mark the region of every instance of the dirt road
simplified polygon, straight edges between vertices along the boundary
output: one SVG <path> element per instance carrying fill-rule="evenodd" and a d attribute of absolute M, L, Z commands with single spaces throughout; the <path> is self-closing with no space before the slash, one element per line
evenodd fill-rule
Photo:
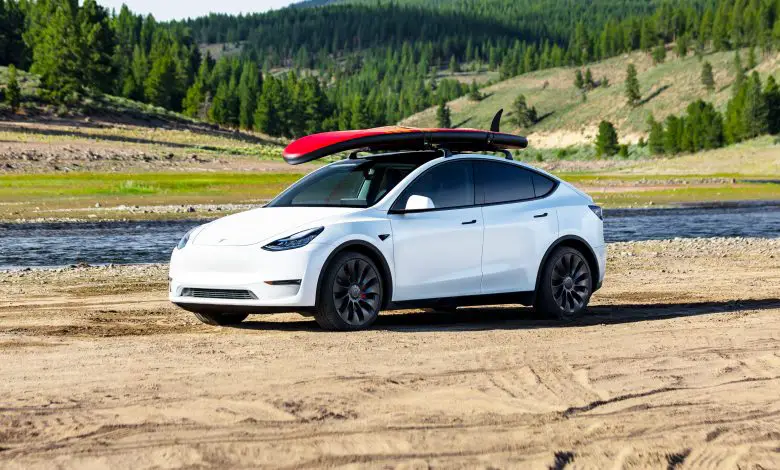
<path fill-rule="evenodd" d="M 516 306 L 461 310 L 454 314 L 396 313 L 382 316 L 372 331 L 346 334 L 321 332 L 313 321 L 293 314 L 251 318 L 240 328 L 212 328 L 197 323 L 189 314 L 171 308 L 164 299 L 166 274 L 164 266 L 70 269 L 59 272 L 0 273 L 0 468 L 255 468 L 259 467 L 526 468 L 780 468 L 780 240 L 724 239 L 611 244 L 608 279 L 593 300 L 592 314 L 576 325 L 558 326 Z"/>

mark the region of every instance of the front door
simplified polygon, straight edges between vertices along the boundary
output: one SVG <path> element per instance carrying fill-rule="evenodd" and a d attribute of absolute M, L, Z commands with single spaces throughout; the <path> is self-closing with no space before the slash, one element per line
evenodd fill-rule
<path fill-rule="evenodd" d="M 394 301 L 444 298 L 480 294 L 482 276 L 481 265 L 483 234 L 482 210 L 474 205 L 474 184 L 472 162 L 468 160 L 455 160 L 437 165 L 418 177 L 402 194 L 394 204 L 390 216 L 394 249 L 395 276 Z M 408 198 L 413 195 L 428 197 L 433 201 L 433 208 L 416 211 L 404 212 Z"/>

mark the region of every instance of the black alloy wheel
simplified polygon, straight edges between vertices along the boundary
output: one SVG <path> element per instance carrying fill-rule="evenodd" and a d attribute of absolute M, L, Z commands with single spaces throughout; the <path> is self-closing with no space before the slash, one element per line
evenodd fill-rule
<path fill-rule="evenodd" d="M 384 283 L 380 271 L 372 259 L 361 253 L 347 251 L 338 254 L 325 268 L 322 279 L 314 316 L 319 325 L 326 330 L 356 330 L 368 328 L 376 319 L 383 305 Z"/>
<path fill-rule="evenodd" d="M 356 258 L 346 261 L 338 270 L 333 283 L 333 296 L 334 304 L 339 315 L 345 322 L 351 325 L 360 325 L 377 314 L 379 310 L 381 297 L 379 276 L 374 268 L 365 260 Z"/>
<path fill-rule="evenodd" d="M 590 266 L 582 253 L 573 247 L 560 247 L 555 249 L 541 268 L 540 279 L 534 305 L 535 309 L 544 314 L 560 320 L 567 321 L 575 320 L 583 314 L 592 295 L 593 275 Z"/>

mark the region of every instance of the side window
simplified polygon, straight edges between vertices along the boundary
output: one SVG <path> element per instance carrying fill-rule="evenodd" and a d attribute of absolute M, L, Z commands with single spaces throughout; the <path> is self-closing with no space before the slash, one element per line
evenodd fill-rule
<path fill-rule="evenodd" d="M 436 209 L 454 208 L 474 205 L 474 185 L 471 161 L 457 161 L 439 164 L 426 172 L 412 183 L 403 193 L 393 205 L 393 210 L 403 210 L 409 197 L 413 195 L 425 196 L 432 200 Z"/>
<path fill-rule="evenodd" d="M 534 188 L 535 196 L 540 197 L 547 195 L 554 188 L 555 184 L 552 180 L 545 176 L 541 175 L 537 173 L 533 173 L 532 179 Z"/>
<path fill-rule="evenodd" d="M 478 186 L 484 193 L 484 203 L 489 204 L 515 201 L 534 198 L 535 194 L 532 180 L 533 172 L 524 169 L 513 165 L 497 162 L 477 161 L 475 165 L 475 173 Z"/>

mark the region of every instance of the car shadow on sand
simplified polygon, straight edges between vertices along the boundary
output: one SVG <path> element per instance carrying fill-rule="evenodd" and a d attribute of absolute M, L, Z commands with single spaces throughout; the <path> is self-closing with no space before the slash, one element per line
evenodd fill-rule
<path fill-rule="evenodd" d="M 528 307 L 514 306 L 496 306 L 458 309 L 454 312 L 422 312 L 418 311 L 400 312 L 381 315 L 371 328 L 375 330 L 406 332 L 448 331 L 549 328 L 576 327 L 600 324 L 618 324 L 743 311 L 780 309 L 780 298 L 711 302 L 597 305 L 589 307 L 588 312 L 583 318 L 575 322 L 563 323 L 545 318 Z M 233 328 L 250 330 L 301 331 L 322 331 L 313 319 L 303 318 L 299 321 L 276 322 L 262 321 L 262 316 L 256 315 Z"/>

